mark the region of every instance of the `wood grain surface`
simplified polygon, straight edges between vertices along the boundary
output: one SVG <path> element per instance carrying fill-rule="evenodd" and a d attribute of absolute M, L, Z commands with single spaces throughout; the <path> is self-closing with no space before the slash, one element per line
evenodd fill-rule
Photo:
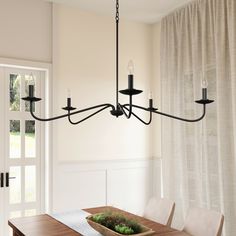
<path fill-rule="evenodd" d="M 46 214 L 40 215 L 35 216 L 12 219 L 8 221 L 9 226 L 13 228 L 14 236 L 77 236 L 81 235 L 60 222 L 59 222 L 50 216 Z M 127 217 L 131 218 L 152 229 L 156 232 L 152 235 L 167 236 L 189 236 L 184 233 L 152 221 L 148 220 L 144 218 L 124 211 L 113 207 L 100 207 L 96 208 L 84 209 L 84 210 L 92 214 L 108 211 L 112 211 L 117 212 L 123 214 Z"/>

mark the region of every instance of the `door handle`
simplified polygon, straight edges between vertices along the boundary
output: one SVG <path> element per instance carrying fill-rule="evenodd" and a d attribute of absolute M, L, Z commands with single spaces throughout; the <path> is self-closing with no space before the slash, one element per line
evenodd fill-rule
<path fill-rule="evenodd" d="M 3 188 L 4 186 L 4 173 L 1 173 L 0 176 L 0 187 Z"/>
<path fill-rule="evenodd" d="M 9 180 L 11 179 L 15 179 L 17 177 L 10 177 L 8 171 L 6 174 L 6 187 L 9 187 Z"/>

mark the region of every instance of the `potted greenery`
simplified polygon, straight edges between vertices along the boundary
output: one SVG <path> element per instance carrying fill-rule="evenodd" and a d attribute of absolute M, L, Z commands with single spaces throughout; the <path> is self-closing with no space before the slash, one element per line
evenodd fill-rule
<path fill-rule="evenodd" d="M 103 235 L 106 236 L 117 236 L 126 235 L 143 236 L 150 235 L 154 233 L 152 230 L 138 223 L 131 219 L 129 219 L 124 216 L 120 214 L 109 212 L 105 212 L 103 213 L 99 213 L 89 216 L 86 218 L 91 227 L 92 227 L 97 231 Z"/>

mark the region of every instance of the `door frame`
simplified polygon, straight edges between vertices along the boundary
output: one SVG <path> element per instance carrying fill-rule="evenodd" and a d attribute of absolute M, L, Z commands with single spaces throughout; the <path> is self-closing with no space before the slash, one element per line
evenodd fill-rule
<path fill-rule="evenodd" d="M 6 146 L 4 136 L 5 138 L 5 131 L 4 124 L 6 123 L 5 116 L 3 113 L 1 116 L 0 116 L 3 121 L 4 122 L 0 122 L 0 133 L 3 135 L 0 135 L 0 173 L 4 173 L 4 178 L 5 176 L 5 157 L 4 159 L 5 153 L 5 148 Z M 1 210 L 0 211 L 0 219 L 3 219 L 1 220 L 0 221 L 0 235 L 4 235 L 5 230 L 5 226 L 4 221 L 6 221 L 5 214 L 4 214 L 6 210 L 5 207 L 5 190 L 4 186 L 2 189 L 0 186 L 0 209 L 3 209 Z M 3 78 L 1 79 L 0 80 L 0 94 L 2 94 L 4 93 L 5 83 L 4 70 L 1 66 L 0 69 L 0 78 Z M 5 111 L 5 96 L 2 96 L 2 99 L 0 99 L 0 111 Z M 4 185 L 5 183 L 5 178 L 4 180 Z"/>
<path fill-rule="evenodd" d="M 21 111 L 9 111 L 10 103 L 8 98 L 9 94 L 9 85 L 7 81 L 10 77 L 11 74 L 19 74 L 24 77 L 32 73 L 37 78 L 35 87 L 37 96 L 41 97 L 41 91 L 44 86 L 44 81 L 42 82 L 44 75 L 41 71 L 35 70 L 24 69 L 18 68 L 4 67 L 5 77 L 5 91 L 7 91 L 6 101 L 5 102 L 6 109 L 5 138 L 6 136 L 5 142 L 6 146 L 5 147 L 5 171 L 12 175 L 10 171 L 10 167 L 17 166 L 23 167 L 24 166 L 30 166 L 32 165 L 36 167 L 36 190 L 37 194 L 36 197 L 35 206 L 31 203 L 22 202 L 20 205 L 16 204 L 11 205 L 6 204 L 6 212 L 19 211 L 19 207 L 24 205 L 29 207 L 31 204 L 31 207 L 36 209 L 38 214 L 44 212 L 44 187 L 44 183 L 40 184 L 44 180 L 43 176 L 45 175 L 43 165 L 44 167 L 44 159 L 39 157 L 44 157 L 44 144 L 43 137 L 45 136 L 44 131 L 45 130 L 44 125 L 39 125 L 39 123 L 35 121 L 36 135 L 41 138 L 36 138 L 36 144 L 35 142 L 36 150 L 36 154 L 35 158 L 27 158 L 25 155 L 25 123 L 21 121 L 34 120 L 29 112 L 25 112 L 25 103 L 23 102 L 20 103 Z M 21 137 L 21 154 L 24 155 L 19 158 L 9 158 L 10 156 L 9 149 L 10 145 L 9 141 L 9 121 L 15 119 L 20 121 Z M 25 191 L 25 168 L 21 168 L 21 198 L 24 199 Z M 23 96 L 27 96 L 25 93 L 25 79 L 21 80 L 20 93 L 21 97 Z M 9 192 L 10 188 L 5 188 L 5 196 L 8 202 L 9 196 Z M 41 112 L 42 103 L 41 106 L 37 106 L 36 113 Z M 11 186 L 11 181 L 15 181 L 10 179 L 10 184 Z"/>
<path fill-rule="evenodd" d="M 45 98 L 45 108 L 42 112 L 43 115 L 48 116 L 51 114 L 52 108 L 52 101 L 51 97 L 52 91 L 52 64 L 39 62 L 12 59 L 8 58 L 0 58 L 0 90 L 6 88 L 5 80 L 4 67 L 10 67 L 29 70 L 38 70 L 42 71 L 45 75 L 45 84 L 41 90 Z M 45 170 L 40 179 L 41 184 L 40 188 L 41 188 L 42 212 L 50 212 L 52 207 L 52 175 L 53 177 L 52 168 L 53 161 L 52 154 L 52 145 L 51 141 L 52 127 L 48 122 L 45 127 L 42 127 L 44 135 L 41 136 L 41 141 L 43 145 L 45 151 L 44 160 L 40 165 L 40 169 Z M 6 141 L 4 138 L 5 135 L 0 135 L 0 171 L 5 173 L 5 169 L 6 163 L 3 163 L 6 152 Z M 5 188 L 0 188 L 0 199 L 3 199 L 3 201 L 0 201 L 0 209 L 4 209 L 1 207 L 4 207 L 4 199 L 3 198 L 5 194 Z M 1 117 L 5 120 L 2 122 L 0 122 L 0 131 L 5 134 L 4 124 L 6 124 L 6 115 L 2 113 Z M 1 110 L 5 111 L 6 106 L 5 95 L 4 99 L 0 99 L 0 106 Z M 2 219 L 5 209 L 2 211 L 4 212 L 0 211 L 0 219 Z M 0 220 L 0 236 L 3 226 Z"/>

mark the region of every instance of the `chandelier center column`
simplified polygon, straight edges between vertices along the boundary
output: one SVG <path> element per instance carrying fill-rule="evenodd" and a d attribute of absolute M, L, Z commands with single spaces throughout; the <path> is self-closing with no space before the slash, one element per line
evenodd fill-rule
<path fill-rule="evenodd" d="M 116 0 L 116 107 L 118 110 L 119 98 L 118 92 L 119 88 L 119 0 Z"/>

